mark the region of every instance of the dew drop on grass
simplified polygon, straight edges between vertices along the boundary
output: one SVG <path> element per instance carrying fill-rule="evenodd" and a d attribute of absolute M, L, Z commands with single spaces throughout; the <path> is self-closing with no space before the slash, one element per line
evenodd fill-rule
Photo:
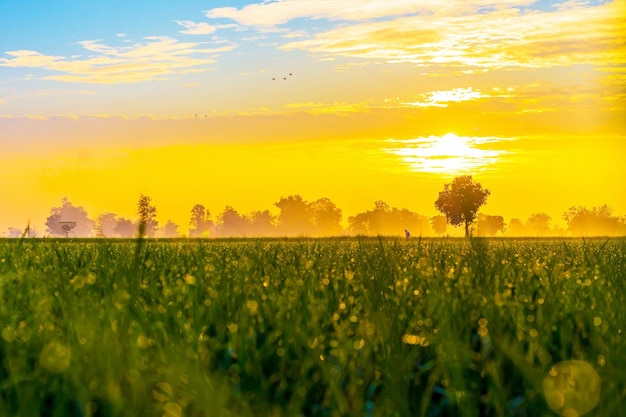
<path fill-rule="evenodd" d="M 153 345 L 154 341 L 144 335 L 139 335 L 137 339 L 137 346 L 142 349 L 146 349 Z"/>
<path fill-rule="evenodd" d="M 59 342 L 52 342 L 44 346 L 39 356 L 39 361 L 42 367 L 53 373 L 62 373 L 69 367 L 71 360 L 71 349 Z"/>
<path fill-rule="evenodd" d="M 6 326 L 1 332 L 0 334 L 3 340 L 9 343 L 13 342 L 16 338 L 16 333 L 14 329 L 10 326 Z"/>
<path fill-rule="evenodd" d="M 126 307 L 130 301 L 130 295 L 127 291 L 123 290 L 118 290 L 113 293 L 112 300 L 115 307 L 119 310 L 120 310 Z"/>

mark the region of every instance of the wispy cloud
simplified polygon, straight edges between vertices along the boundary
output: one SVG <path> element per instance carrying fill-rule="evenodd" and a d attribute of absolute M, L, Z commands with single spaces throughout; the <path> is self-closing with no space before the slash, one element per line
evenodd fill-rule
<path fill-rule="evenodd" d="M 201 22 L 197 23 L 192 21 L 186 20 L 174 20 L 174 22 L 181 26 L 185 28 L 185 30 L 180 31 L 180 33 L 194 35 L 204 35 L 211 34 L 217 31 L 217 26 L 211 25 L 205 22 Z"/>
<path fill-rule="evenodd" d="M 522 11 L 517 8 L 500 8 L 477 14 L 439 13 L 436 19 L 429 15 L 412 15 L 389 20 L 344 25 L 334 29 L 319 33 L 310 39 L 290 42 L 280 46 L 284 50 L 304 50 L 318 54 L 322 57 L 341 56 L 390 62 L 411 63 L 424 66 L 439 65 L 494 69 L 505 68 L 534 68 L 587 63 L 596 66 L 624 65 L 626 52 L 623 34 L 626 30 L 626 21 L 622 18 L 626 13 L 626 1 L 615 2 L 592 7 L 577 5 L 549 12 L 536 11 Z"/>
<path fill-rule="evenodd" d="M 221 53 L 231 51 L 235 46 L 229 43 L 218 47 L 207 47 L 206 43 L 188 42 L 180 42 L 175 39 L 163 36 L 145 37 L 143 42 L 136 43 L 130 46 L 119 47 L 106 45 L 99 40 L 88 40 L 77 43 L 91 54 L 85 56 L 69 57 L 43 54 L 37 51 L 25 50 L 9 51 L 4 54 L 9 58 L 0 58 L 0 66 L 9 67 L 21 67 L 38 68 L 57 72 L 61 74 L 44 76 L 43 79 L 70 82 L 111 84 L 118 83 L 132 83 L 153 80 L 163 80 L 172 75 L 210 71 L 209 65 L 215 63 L 215 58 Z"/>
<path fill-rule="evenodd" d="M 476 100 L 482 98 L 491 97 L 487 94 L 483 94 L 479 90 L 475 90 L 471 87 L 465 88 L 457 88 L 449 90 L 443 90 L 435 91 L 420 95 L 419 101 L 405 102 L 405 105 L 417 107 L 429 107 L 433 106 L 438 107 L 447 107 L 450 102 L 459 103 L 465 101 Z"/>
<path fill-rule="evenodd" d="M 211 9 L 205 15 L 210 18 L 221 19 L 226 18 L 234 20 L 243 25 L 260 27 L 280 25 L 298 18 L 323 19 L 351 21 L 365 20 L 413 14 L 434 14 L 455 12 L 456 13 L 465 13 L 486 8 L 496 8 L 531 5 L 536 0 L 481 0 L 470 2 L 463 0 L 450 0 L 443 2 L 439 0 L 423 0 L 419 2 L 412 0 L 373 0 L 353 2 L 347 8 L 345 0 L 277 0 L 246 5 L 239 9 L 235 7 L 224 7 Z"/>

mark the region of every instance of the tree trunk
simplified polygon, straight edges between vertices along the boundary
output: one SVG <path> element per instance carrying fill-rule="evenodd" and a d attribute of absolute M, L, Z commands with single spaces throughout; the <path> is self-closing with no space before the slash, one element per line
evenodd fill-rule
<path fill-rule="evenodd" d="M 469 229 L 469 225 L 470 223 L 466 221 L 465 224 L 465 237 L 469 237 L 470 236 Z"/>

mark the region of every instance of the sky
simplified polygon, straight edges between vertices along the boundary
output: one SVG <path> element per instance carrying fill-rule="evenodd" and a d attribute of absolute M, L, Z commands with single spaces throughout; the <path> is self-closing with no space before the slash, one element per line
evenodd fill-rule
<path fill-rule="evenodd" d="M 107 211 L 134 218 L 140 193 L 151 196 L 162 224 L 171 219 L 187 231 L 192 205 L 204 204 L 215 217 L 229 204 L 242 213 L 271 208 L 282 197 L 298 193 L 308 202 L 327 196 L 343 210 L 344 219 L 372 208 L 376 199 L 432 217 L 438 192 L 457 175 L 468 174 L 492 192 L 481 212 L 524 219 L 537 212 L 549 213 L 556 225 L 569 207 L 609 205 L 618 216 L 626 213 L 626 1 L 442 0 L 286 0 L 238 1 L 2 0 L 0 10 L 0 235 L 10 227 L 24 228 L 28 222 L 42 233 L 47 215 L 65 198 L 86 209 L 92 219 Z"/>

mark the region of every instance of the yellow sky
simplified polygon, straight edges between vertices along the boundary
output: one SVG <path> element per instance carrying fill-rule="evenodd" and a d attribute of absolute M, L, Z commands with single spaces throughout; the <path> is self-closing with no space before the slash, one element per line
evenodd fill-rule
<path fill-rule="evenodd" d="M 172 19 L 164 23 L 178 28 L 180 32 L 144 33 L 132 42 L 122 26 L 94 33 L 69 34 L 58 45 L 17 38 L 0 44 L 0 231 L 32 223 L 42 234 L 47 213 L 65 197 L 86 208 L 92 218 L 107 211 L 133 218 L 139 193 L 150 195 L 159 210 L 159 222 L 174 221 L 186 232 L 192 205 L 205 204 L 215 218 L 227 204 L 244 213 L 270 208 L 283 196 L 299 194 L 310 201 L 327 196 L 343 210 L 344 218 L 372 208 L 376 199 L 432 217 L 437 194 L 455 175 L 470 174 L 492 192 L 482 212 L 524 219 L 536 212 L 547 212 L 557 224 L 569 206 L 609 204 L 618 215 L 626 215 L 626 36 L 626 1 L 551 2 L 510 1 L 503 3 L 426 2 L 418 8 L 411 2 L 397 0 L 362 2 L 349 13 L 341 11 L 332 1 L 284 0 L 268 3 L 242 2 L 204 12 L 204 21 Z"/>

